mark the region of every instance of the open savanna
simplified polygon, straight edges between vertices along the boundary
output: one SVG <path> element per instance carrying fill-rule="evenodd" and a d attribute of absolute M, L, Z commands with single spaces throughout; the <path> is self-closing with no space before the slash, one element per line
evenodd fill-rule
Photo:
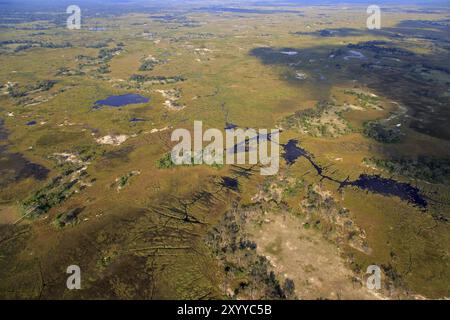
<path fill-rule="evenodd" d="M 415 130 L 408 125 L 419 116 L 400 118 L 403 140 L 389 145 L 363 135 L 364 123 L 373 120 L 382 120 L 401 113 L 397 103 L 409 107 L 406 87 L 416 84 L 422 90 L 425 85 L 416 79 L 409 68 L 396 82 L 384 77 L 382 72 L 364 70 L 361 65 L 380 59 L 372 48 L 362 50 L 368 60 L 344 59 L 349 50 L 348 45 L 375 41 L 389 41 L 389 46 L 414 52 L 408 63 L 444 65 L 449 53 L 428 38 L 415 39 L 411 34 L 401 40 L 392 37 L 400 23 L 410 20 L 442 21 L 449 13 L 422 13 L 414 11 L 390 10 L 383 17 L 385 33 L 367 32 L 365 8 L 301 7 L 290 12 L 258 13 L 182 10 L 174 12 L 118 14 L 110 17 L 86 17 L 83 30 L 73 31 L 58 26 L 35 34 L 28 23 L 18 24 L 15 32 L 8 29 L 0 34 L 0 41 L 31 39 L 59 44 L 69 42 L 72 46 L 63 48 L 36 47 L 17 52 L 6 48 L 0 55 L 0 84 L 15 83 L 20 89 L 35 85 L 38 81 L 55 80 L 54 86 L 46 91 L 28 92 L 25 97 L 11 97 L 6 90 L 0 97 L 0 118 L 7 133 L 8 152 L 20 153 L 31 162 L 49 169 L 46 179 L 38 180 L 29 176 L 0 189 L 0 298 L 110 298 L 175 299 L 240 298 L 239 290 L 259 283 L 249 275 L 255 266 L 246 266 L 233 273 L 232 257 L 218 258 L 205 239 L 220 226 L 226 213 L 238 209 L 267 211 L 238 228 L 257 244 L 256 255 L 273 258 L 271 268 L 281 284 L 287 276 L 293 279 L 299 298 L 374 298 L 364 288 L 352 291 L 352 276 L 362 283 L 368 265 L 383 265 L 384 278 L 396 288 L 383 289 L 380 296 L 392 298 L 448 298 L 449 278 L 449 185 L 431 183 L 369 167 L 362 161 L 367 158 L 414 157 L 420 155 L 449 158 L 450 145 L 444 135 Z M 351 128 L 338 136 L 314 136 L 293 128 L 284 129 L 280 137 L 281 144 L 295 138 L 331 176 L 340 181 L 357 179 L 361 173 L 376 174 L 413 184 L 432 200 L 425 211 L 395 196 L 384 196 L 351 187 L 340 189 L 338 184 L 320 177 L 309 161 L 302 157 L 290 166 L 281 158 L 279 175 L 272 177 L 259 176 L 259 168 L 227 166 L 211 167 L 204 165 L 163 168 L 160 161 L 171 149 L 170 135 L 174 128 L 192 129 L 194 120 L 202 120 L 204 128 L 223 128 L 230 123 L 242 128 L 273 129 L 294 113 L 315 107 L 322 101 L 332 102 L 338 107 L 349 104 L 357 107 L 339 114 Z M 87 158 L 84 176 L 89 183 L 38 217 L 23 217 L 23 202 L 48 185 L 52 179 L 64 174 L 65 169 L 53 157 L 61 152 Z M 362 230 L 369 248 L 366 252 L 356 249 L 348 242 L 336 243 L 323 235 L 328 232 L 325 217 L 308 230 L 313 221 L 303 208 L 312 188 L 319 188 L 332 197 L 338 206 L 348 209 L 350 220 Z M 93 108 L 97 100 L 133 92 L 151 98 L 149 102 L 124 106 Z M 66 287 L 66 268 L 74 263 L 82 269 L 82 290 L 69 291 Z M 153 77 L 183 77 L 184 81 L 138 85 L 129 79 L 134 75 Z M 346 89 L 376 95 L 382 108 L 362 108 L 358 99 Z M 179 92 L 180 110 L 168 109 L 161 90 Z M 257 200 L 255 196 L 271 182 L 282 196 Z M 126 135 L 128 139 L 119 145 L 99 144 L 100 137 Z M 448 74 L 436 68 L 428 75 L 441 87 L 448 81 Z M 79 212 L 74 220 L 61 228 L 58 217 L 73 210 Z M 112 49 L 122 48 L 108 60 L 99 58 L 101 49 Z M 159 60 L 151 70 L 139 70 L 148 57 Z M 429 113 L 428 129 L 446 115 Z M 383 90 L 384 79 L 392 81 L 399 91 Z M 225 186 L 223 177 L 237 179 L 237 188 Z M 320 36 L 324 29 L 339 30 L 336 36 Z M 330 271 L 330 263 L 336 263 L 342 279 Z M 298 185 L 283 189 L 277 185 L 296 180 Z M 448 34 L 432 29 L 434 36 L 448 39 Z M 61 67 L 81 72 L 71 75 L 61 73 Z M 303 257 L 309 258 L 296 271 L 296 262 Z M 321 280 L 312 286 L 308 279 L 311 275 Z M 97 68 L 106 64 L 110 72 L 100 73 Z M 306 74 L 307 79 L 296 78 L 297 71 Z M 105 27 L 97 32 L 87 28 Z M 163 18 L 168 13 L 178 19 Z"/>

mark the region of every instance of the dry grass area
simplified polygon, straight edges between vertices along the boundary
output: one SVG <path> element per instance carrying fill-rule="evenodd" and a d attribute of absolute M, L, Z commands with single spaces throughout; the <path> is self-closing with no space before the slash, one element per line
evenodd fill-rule
<path fill-rule="evenodd" d="M 287 278 L 294 280 L 296 287 L 295 293 L 299 299 L 378 299 L 378 295 L 361 284 L 361 279 L 357 279 L 345 260 L 336 245 L 324 239 L 319 231 L 305 228 L 304 223 L 300 218 L 288 213 L 275 213 L 269 211 L 264 215 L 262 225 L 254 226 L 251 233 L 258 246 L 258 252 L 266 257 L 272 264 L 277 273 Z"/>

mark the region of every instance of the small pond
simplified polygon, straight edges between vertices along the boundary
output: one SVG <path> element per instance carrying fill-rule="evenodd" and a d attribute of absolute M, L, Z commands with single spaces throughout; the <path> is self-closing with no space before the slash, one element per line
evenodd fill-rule
<path fill-rule="evenodd" d="M 126 94 L 122 95 L 117 95 L 109 96 L 108 98 L 101 100 L 96 101 L 94 107 L 95 108 L 97 109 L 102 107 L 103 106 L 116 107 L 120 107 L 132 104 L 139 104 L 146 103 L 150 101 L 150 98 L 145 97 L 138 94 Z"/>

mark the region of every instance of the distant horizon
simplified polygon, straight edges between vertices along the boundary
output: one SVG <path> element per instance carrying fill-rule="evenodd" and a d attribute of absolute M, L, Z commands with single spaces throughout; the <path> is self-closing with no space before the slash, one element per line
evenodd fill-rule
<path fill-rule="evenodd" d="M 125 14 L 135 12 L 155 13 L 164 10 L 201 10 L 228 8 L 243 8 L 247 7 L 252 8 L 264 7 L 271 8 L 284 8 L 287 10 L 312 6 L 366 6 L 375 4 L 381 6 L 393 6 L 431 8 L 445 8 L 450 7 L 450 1 L 438 0 L 431 0 L 427 1 L 421 0 L 380 0 L 376 1 L 362 0 L 265 0 L 261 1 L 257 0 L 159 0 L 152 1 L 146 0 L 79 0 L 75 1 L 71 0 L 52 1 L 24 0 L 0 0 L 0 15 L 14 12 L 42 13 L 56 11 L 56 12 L 63 11 L 70 5 L 76 4 L 84 9 L 85 14 L 89 15 L 102 13 L 105 14 Z"/>
<path fill-rule="evenodd" d="M 102 5 L 100 4 L 119 5 L 159 6 L 167 6 L 184 4 L 184 5 L 207 6 L 216 6 L 220 5 L 233 6 L 295 6 L 326 5 L 365 4 L 385 5 L 408 4 L 415 5 L 446 4 L 450 5 L 448 1 L 442 0 L 380 0 L 376 1 L 362 0 L 262 0 L 210 0 L 158 0 L 154 1 L 144 0 L 79 0 L 75 1 L 71 0 L 64 0 L 56 2 L 52 0 L 43 1 L 35 0 L 1 0 L 0 5 L 10 5 L 17 6 L 38 4 L 40 7 L 59 6 L 64 6 L 68 4 L 76 4 L 80 5 L 87 4 Z"/>

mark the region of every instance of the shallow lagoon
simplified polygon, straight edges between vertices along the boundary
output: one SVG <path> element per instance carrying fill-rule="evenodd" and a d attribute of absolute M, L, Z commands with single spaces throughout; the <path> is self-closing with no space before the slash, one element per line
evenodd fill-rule
<path fill-rule="evenodd" d="M 134 104 L 139 104 L 146 103 L 150 101 L 150 98 L 145 97 L 138 94 L 126 94 L 122 95 L 114 95 L 102 100 L 99 100 L 95 102 L 94 108 L 99 108 L 103 106 L 118 107 L 127 106 L 125 105 Z"/>

